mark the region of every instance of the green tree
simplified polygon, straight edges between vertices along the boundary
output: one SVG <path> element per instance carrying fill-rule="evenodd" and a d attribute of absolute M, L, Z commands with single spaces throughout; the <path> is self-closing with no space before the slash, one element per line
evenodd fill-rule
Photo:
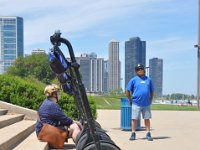
<path fill-rule="evenodd" d="M 190 98 L 191 99 L 195 99 L 195 96 L 192 94 Z"/>
<path fill-rule="evenodd" d="M 190 98 L 190 95 L 188 95 L 180 93 L 172 93 L 170 97 L 170 99 L 177 100 L 186 100 Z"/>
<path fill-rule="evenodd" d="M 51 69 L 48 62 L 48 58 L 47 54 L 43 53 L 39 53 L 41 54 L 34 54 L 24 58 L 21 57 L 21 58 L 16 59 L 12 66 L 8 68 L 7 73 L 7 74 L 17 76 L 24 78 L 31 77 L 35 78 L 40 81 L 44 83 L 45 83 L 49 82 L 55 78 L 55 75 Z"/>

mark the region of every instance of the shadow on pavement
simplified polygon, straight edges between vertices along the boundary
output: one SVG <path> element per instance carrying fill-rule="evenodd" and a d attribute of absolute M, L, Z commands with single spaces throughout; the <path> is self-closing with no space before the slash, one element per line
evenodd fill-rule
<path fill-rule="evenodd" d="M 167 136 L 154 137 L 152 135 L 153 140 L 158 140 L 167 139 L 172 138 Z M 146 140 L 145 136 L 144 138 L 139 138 L 137 139 Z"/>
<path fill-rule="evenodd" d="M 131 129 L 127 129 L 115 128 L 110 128 L 114 130 L 119 130 L 127 132 L 131 132 Z M 145 131 L 147 129 L 144 127 L 139 128 L 141 129 L 136 129 L 136 133 L 138 131 Z M 154 129 L 151 129 L 152 132 Z"/>
<path fill-rule="evenodd" d="M 164 139 L 168 139 L 172 137 L 164 136 L 160 136 L 162 137 L 153 137 L 153 139 L 157 140 Z"/>

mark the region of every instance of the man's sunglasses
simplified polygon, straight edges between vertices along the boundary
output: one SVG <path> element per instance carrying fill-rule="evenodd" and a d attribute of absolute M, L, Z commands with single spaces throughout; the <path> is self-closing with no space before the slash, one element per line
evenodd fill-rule
<path fill-rule="evenodd" d="M 137 68 L 136 71 L 143 70 L 145 69 L 143 68 Z"/>

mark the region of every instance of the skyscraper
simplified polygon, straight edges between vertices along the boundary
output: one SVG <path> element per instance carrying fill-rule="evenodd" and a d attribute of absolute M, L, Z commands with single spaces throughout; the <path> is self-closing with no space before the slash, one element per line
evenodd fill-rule
<path fill-rule="evenodd" d="M 16 58 L 25 56 L 24 55 L 24 48 L 23 29 L 23 18 L 19 17 L 0 17 L 0 74 L 6 72 L 7 68 L 12 65 L 12 64 Z"/>
<path fill-rule="evenodd" d="M 152 80 L 152 82 L 154 86 L 154 92 L 156 97 L 162 97 L 162 93 L 163 79 L 163 60 L 161 59 L 155 58 L 153 58 L 149 60 L 149 76 Z"/>
<path fill-rule="evenodd" d="M 104 59 L 102 58 L 97 58 L 97 92 L 103 92 L 104 90 L 104 85 L 103 87 L 104 81 Z"/>
<path fill-rule="evenodd" d="M 108 69 L 109 61 L 107 60 L 105 61 L 104 62 L 104 78 L 103 83 L 104 81 L 103 87 L 103 91 L 107 93 L 108 91 Z"/>
<path fill-rule="evenodd" d="M 87 92 L 103 92 L 103 80 L 104 76 L 103 72 L 104 68 L 104 59 L 102 58 L 97 58 L 97 55 L 95 53 L 91 53 L 89 54 L 81 54 L 81 57 L 76 57 L 77 62 L 80 64 L 80 70 L 82 79 L 84 86 L 85 87 Z"/>
<path fill-rule="evenodd" d="M 125 43 L 125 86 L 127 85 L 130 79 L 136 75 L 135 72 L 134 67 L 139 63 L 144 64 L 142 65 L 146 66 L 146 41 L 141 41 L 139 37 L 132 37 L 134 38 L 130 38 L 128 42 L 127 40 Z"/>
<path fill-rule="evenodd" d="M 92 90 L 91 85 L 91 61 L 88 56 L 89 55 L 83 55 L 80 57 L 76 57 L 77 62 L 80 64 L 80 71 L 82 80 L 85 88 L 87 92 Z"/>
<path fill-rule="evenodd" d="M 108 71 L 109 77 L 109 90 L 112 90 L 121 88 L 120 85 L 120 81 L 121 83 L 120 79 L 121 79 L 120 73 L 120 69 L 119 52 L 119 42 L 114 40 L 109 43 L 109 64 L 108 68 L 109 67 Z"/>

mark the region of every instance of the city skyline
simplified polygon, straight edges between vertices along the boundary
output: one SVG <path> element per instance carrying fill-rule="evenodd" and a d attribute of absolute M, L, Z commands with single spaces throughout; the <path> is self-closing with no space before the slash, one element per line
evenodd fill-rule
<path fill-rule="evenodd" d="M 152 58 L 157 57 L 163 59 L 163 94 L 177 93 L 194 94 L 196 95 L 197 69 L 197 51 L 194 45 L 197 44 L 198 22 L 198 0 L 192 0 L 191 1 L 185 0 L 126 0 L 128 1 L 118 0 L 116 1 L 112 0 L 108 1 L 104 0 L 100 1 L 94 1 L 90 0 L 80 1 L 77 0 L 71 1 L 58 0 L 57 2 L 51 1 L 46 2 L 39 0 L 34 0 L 30 6 L 30 1 L 20 0 L 22 1 L 5 0 L 1 0 L 1 16 L 21 16 L 24 20 L 24 53 L 31 53 L 31 50 L 39 48 L 47 50 L 52 47 L 48 38 L 53 34 L 55 30 L 60 29 L 63 37 L 67 38 L 72 44 L 76 56 L 80 56 L 81 53 L 97 52 L 98 57 L 108 59 L 107 45 L 111 39 L 115 39 L 120 42 L 119 53 L 122 70 L 122 77 L 124 80 L 124 60 L 125 42 L 131 37 L 135 37 L 137 36 L 146 41 L 146 50 L 147 56 L 146 61 Z"/>

